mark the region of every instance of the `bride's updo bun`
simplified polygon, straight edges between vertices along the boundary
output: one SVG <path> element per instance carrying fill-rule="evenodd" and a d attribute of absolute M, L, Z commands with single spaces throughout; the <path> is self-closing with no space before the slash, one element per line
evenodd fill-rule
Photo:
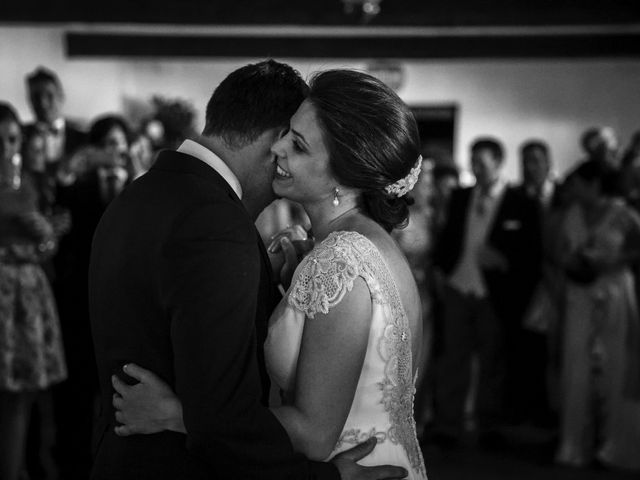
<path fill-rule="evenodd" d="M 417 164 L 419 156 L 419 134 L 413 114 L 396 93 L 375 77 L 358 71 L 337 69 L 319 72 L 312 77 L 308 99 L 315 108 L 328 150 L 332 172 L 342 185 L 360 189 L 362 193 L 361 201 L 365 212 L 388 231 L 406 225 L 409 213 L 408 207 L 413 201 L 406 196 L 387 192 L 385 188 L 408 176 Z"/>

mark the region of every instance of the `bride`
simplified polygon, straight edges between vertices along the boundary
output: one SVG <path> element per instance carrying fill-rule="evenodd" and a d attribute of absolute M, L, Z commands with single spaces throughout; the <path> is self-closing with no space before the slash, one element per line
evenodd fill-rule
<path fill-rule="evenodd" d="M 310 219 L 317 244 L 295 270 L 291 286 L 271 317 L 265 349 L 266 364 L 273 382 L 282 390 L 282 405 L 271 407 L 298 450 L 312 460 L 328 460 L 338 453 L 375 436 L 377 442 L 376 450 L 359 463 L 369 465 L 393 464 L 407 468 L 410 479 L 426 479 L 425 467 L 416 436 L 413 414 L 414 379 L 421 348 L 421 299 L 406 259 L 388 233 L 407 221 L 409 201 L 406 195 L 416 183 L 421 164 L 417 126 L 410 110 L 392 90 L 370 75 L 350 70 L 331 70 L 318 73 L 311 79 L 309 95 L 292 118 L 288 132 L 271 147 L 278 163 L 272 186 L 277 195 L 302 204 Z M 115 428 L 118 435 L 152 433 L 167 429 L 185 432 L 180 401 L 164 382 L 152 373 L 134 364 L 127 364 L 124 371 L 141 382 L 131 387 L 114 377 L 116 418 L 122 425 Z"/>

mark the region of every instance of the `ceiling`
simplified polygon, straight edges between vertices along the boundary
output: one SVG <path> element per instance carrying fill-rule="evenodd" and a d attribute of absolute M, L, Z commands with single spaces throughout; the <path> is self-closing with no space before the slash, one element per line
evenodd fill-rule
<path fill-rule="evenodd" d="M 274 24 L 297 25 L 353 25 L 363 23 L 363 16 L 360 12 L 345 14 L 343 0 L 115 0 L 96 2 L 81 0 L 3 0 L 0 10 L 0 22 L 81 22 L 120 23 L 125 22 L 212 25 L 251 25 Z M 380 13 L 369 20 L 370 26 L 477 26 L 500 25 L 508 26 L 571 25 L 618 25 L 640 23 L 640 8 L 638 0 L 382 0 Z"/>

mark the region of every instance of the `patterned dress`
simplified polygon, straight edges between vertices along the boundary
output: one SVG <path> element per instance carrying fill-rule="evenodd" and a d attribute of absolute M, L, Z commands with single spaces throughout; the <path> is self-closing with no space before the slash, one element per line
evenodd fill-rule
<path fill-rule="evenodd" d="M 31 185 L 25 182 L 19 189 L 0 189 L 0 390 L 13 392 L 32 391 L 46 388 L 65 379 L 67 375 L 57 313 L 51 288 L 40 264 L 42 253 L 40 246 L 42 240 L 29 223 L 29 214 L 35 214 L 37 197 Z"/>
<path fill-rule="evenodd" d="M 367 238 L 356 232 L 333 232 L 312 251 L 299 266 L 291 287 L 271 318 L 268 338 L 265 344 L 265 355 L 268 370 L 274 383 L 286 392 L 291 392 L 295 382 L 296 368 L 305 320 L 320 312 L 325 313 L 340 302 L 353 287 L 355 279 L 362 277 L 370 290 L 372 305 L 372 314 L 368 345 L 363 366 L 350 411 L 338 441 L 329 458 L 375 435 L 378 442 L 373 452 L 358 463 L 365 465 L 391 464 L 405 467 L 409 472 L 409 480 L 426 479 L 426 470 L 417 439 L 413 414 L 414 386 L 411 345 L 411 332 L 396 284 L 378 249 Z"/>

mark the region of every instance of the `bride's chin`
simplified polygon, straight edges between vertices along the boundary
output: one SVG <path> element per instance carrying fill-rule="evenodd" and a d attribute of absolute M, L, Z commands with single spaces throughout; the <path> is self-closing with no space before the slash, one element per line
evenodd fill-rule
<path fill-rule="evenodd" d="M 272 183 L 272 189 L 275 195 L 279 198 L 284 198 L 286 197 L 286 193 L 285 189 L 281 188 L 276 179 Z"/>

